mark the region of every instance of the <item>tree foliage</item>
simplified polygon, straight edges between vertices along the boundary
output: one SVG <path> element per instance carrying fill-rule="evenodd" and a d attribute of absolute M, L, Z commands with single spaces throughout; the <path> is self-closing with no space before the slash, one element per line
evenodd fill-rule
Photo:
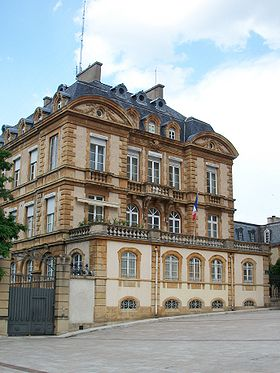
<path fill-rule="evenodd" d="M 25 230 L 25 227 L 21 224 L 16 223 L 14 217 L 11 215 L 5 215 L 4 211 L 2 207 L 0 207 L 0 257 L 8 257 L 11 248 L 13 244 L 12 240 L 18 238 L 19 231 Z M 8 181 L 12 181 L 12 178 L 6 176 L 6 171 L 11 170 L 12 164 L 6 160 L 10 155 L 10 153 L 4 149 L 0 148 L 0 202 L 9 201 L 13 199 L 11 192 L 5 186 Z M 0 267 L 0 279 L 4 273 Z"/>
<path fill-rule="evenodd" d="M 280 275 L 280 257 L 274 265 L 271 265 L 270 269 L 270 273 L 274 275 Z"/>

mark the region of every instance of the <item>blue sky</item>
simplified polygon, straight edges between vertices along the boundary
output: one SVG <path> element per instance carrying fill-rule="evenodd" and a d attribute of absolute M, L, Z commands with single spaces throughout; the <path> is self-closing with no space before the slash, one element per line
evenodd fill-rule
<path fill-rule="evenodd" d="M 217 132 L 227 137 L 235 145 L 240 155 L 234 165 L 234 195 L 236 199 L 236 220 L 265 223 L 267 216 L 280 215 L 280 186 L 278 145 L 280 132 L 278 108 L 280 69 L 280 3 L 276 0 L 187 0 L 160 1 L 102 0 L 87 0 L 87 11 L 84 43 L 83 68 L 97 60 L 103 63 L 102 72 L 102 81 L 109 84 L 124 83 L 131 92 L 150 88 L 155 82 L 155 69 L 157 69 L 157 82 L 165 85 L 165 98 L 168 104 L 187 116 L 194 116 L 211 124 Z M 41 105 L 44 95 L 53 95 L 60 83 L 71 84 L 75 79 L 75 68 L 78 61 L 83 0 L 9 0 L 1 3 L 0 22 L 1 26 L 0 41 L 0 74 L 2 86 L 0 124 L 15 125 L 21 117 L 25 117 L 32 113 L 36 107 Z"/>

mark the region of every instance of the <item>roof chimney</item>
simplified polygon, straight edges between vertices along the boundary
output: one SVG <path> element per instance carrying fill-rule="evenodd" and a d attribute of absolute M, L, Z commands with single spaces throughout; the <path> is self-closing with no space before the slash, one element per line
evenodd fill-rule
<path fill-rule="evenodd" d="M 95 80 L 100 81 L 101 77 L 101 69 L 102 63 L 96 61 L 91 65 L 76 76 L 78 81 L 87 82 L 89 83 Z"/>
<path fill-rule="evenodd" d="M 43 99 L 44 106 L 47 106 L 52 100 L 53 99 L 47 96 L 46 95 Z"/>
<path fill-rule="evenodd" d="M 154 100 L 158 98 L 163 98 L 163 91 L 164 85 L 160 84 L 158 84 L 145 91 L 146 94 L 149 99 Z"/>

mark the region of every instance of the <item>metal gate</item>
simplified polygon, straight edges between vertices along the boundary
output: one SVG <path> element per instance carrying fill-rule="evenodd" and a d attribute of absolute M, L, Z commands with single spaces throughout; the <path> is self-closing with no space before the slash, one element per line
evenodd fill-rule
<path fill-rule="evenodd" d="M 54 333 L 54 312 L 55 290 L 55 281 L 53 277 L 37 276 L 32 276 L 16 275 L 11 278 L 9 293 L 9 306 L 8 329 L 8 335 L 11 336 L 36 335 L 50 335 Z"/>

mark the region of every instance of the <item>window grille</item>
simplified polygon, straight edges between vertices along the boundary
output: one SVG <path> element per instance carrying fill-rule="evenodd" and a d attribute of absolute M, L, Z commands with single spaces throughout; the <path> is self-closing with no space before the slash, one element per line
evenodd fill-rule
<path fill-rule="evenodd" d="M 201 309 L 202 307 L 202 302 L 200 300 L 196 299 L 195 299 L 189 302 L 189 308 L 192 309 Z"/>
<path fill-rule="evenodd" d="M 137 308 L 137 305 L 135 300 L 131 299 L 126 299 L 122 301 L 120 307 L 123 310 L 132 310 Z"/>

